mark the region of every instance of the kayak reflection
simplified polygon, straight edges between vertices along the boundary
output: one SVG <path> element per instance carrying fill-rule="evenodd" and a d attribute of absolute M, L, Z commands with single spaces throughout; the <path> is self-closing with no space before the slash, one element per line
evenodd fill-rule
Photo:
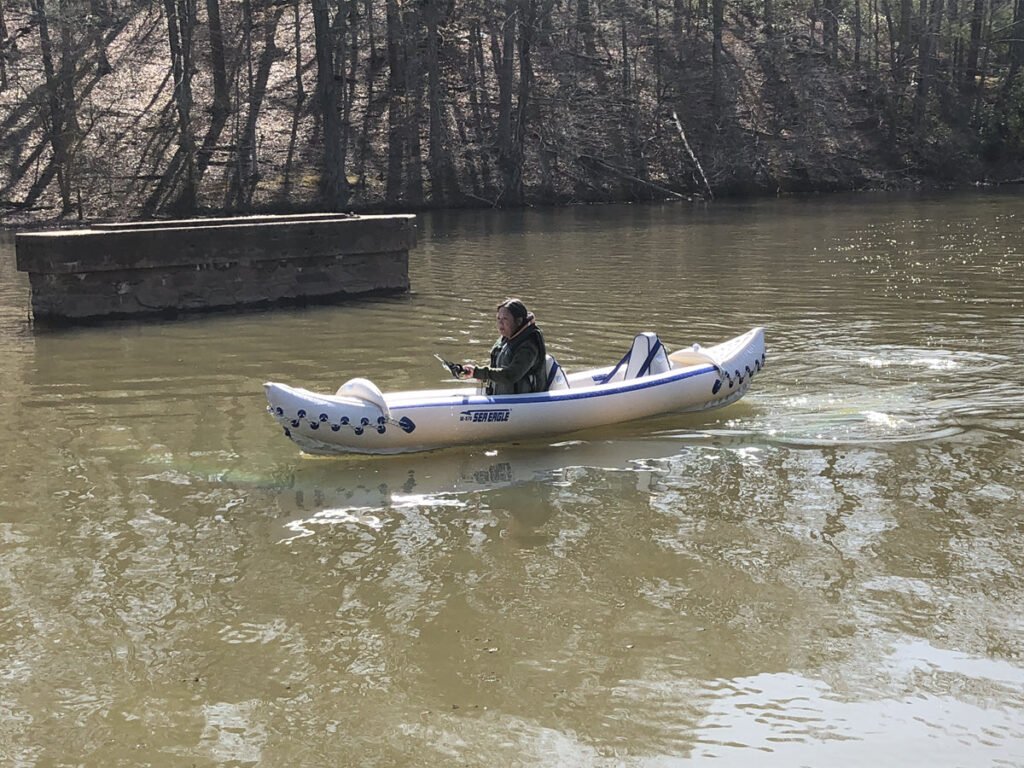
<path fill-rule="evenodd" d="M 280 522 L 292 538 L 312 535 L 318 527 L 346 524 L 381 530 L 389 517 L 405 510 L 477 510 L 482 503 L 490 510 L 508 508 L 520 521 L 539 526 L 549 515 L 544 494 L 574 483 L 593 470 L 630 472 L 636 492 L 649 492 L 665 461 L 694 451 L 694 441 L 676 436 L 611 440 L 569 441 L 551 444 L 505 446 L 497 450 L 458 450 L 394 457 L 356 457 L 344 460 L 305 459 L 292 469 L 289 482 L 280 487 L 277 503 L 283 515 Z M 518 490 L 510 497 L 507 489 Z"/>

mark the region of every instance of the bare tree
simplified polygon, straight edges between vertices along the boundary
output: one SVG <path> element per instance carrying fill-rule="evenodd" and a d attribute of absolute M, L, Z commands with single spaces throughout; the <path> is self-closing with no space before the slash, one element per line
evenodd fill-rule
<path fill-rule="evenodd" d="M 196 7 L 195 0 L 164 0 L 168 29 L 168 37 L 174 86 L 174 102 L 178 120 L 177 131 L 178 148 L 177 167 L 183 169 L 184 178 L 175 207 L 179 212 L 188 213 L 195 210 L 197 191 L 196 166 L 196 149 L 192 119 L 193 96 L 192 92 L 193 62 L 193 39 Z"/>
<path fill-rule="evenodd" d="M 943 8 L 942 0 L 931 0 L 931 5 L 929 10 L 924 0 L 922 0 L 922 8 L 928 11 L 922 20 L 922 31 L 919 46 L 919 60 L 917 88 L 914 101 L 913 120 L 914 126 L 919 132 L 923 125 L 934 75 L 935 52 Z"/>
<path fill-rule="evenodd" d="M 421 53 L 422 17 L 417 2 L 405 6 L 403 25 L 405 32 L 405 91 L 407 95 L 403 135 L 406 147 L 405 191 L 404 196 L 409 205 L 420 206 L 424 199 L 423 152 L 420 127 L 424 124 L 423 89 L 423 65 Z"/>
<path fill-rule="evenodd" d="M 822 17 L 823 27 L 823 47 L 831 62 L 836 63 L 839 59 L 839 35 L 841 4 L 840 0 L 824 0 Z"/>
<path fill-rule="evenodd" d="M 913 51 L 912 32 L 913 10 L 912 0 L 900 0 L 900 10 L 898 32 L 898 37 L 894 46 L 896 50 L 896 66 L 893 74 L 897 84 L 905 84 L 909 76 L 907 63 L 912 59 Z"/>
<path fill-rule="evenodd" d="M 723 86 L 722 82 L 723 52 L 724 0 L 712 0 L 712 87 L 713 117 L 716 121 L 721 119 L 724 102 Z"/>
<path fill-rule="evenodd" d="M 533 39 L 537 25 L 537 0 L 520 0 L 518 9 L 519 27 L 518 53 L 519 63 L 518 99 L 514 132 L 512 139 L 512 149 L 510 173 L 506 190 L 512 204 L 522 204 L 524 199 L 523 176 L 529 105 L 534 85 L 534 76 L 532 60 Z"/>
<path fill-rule="evenodd" d="M 64 0 L 60 4 L 61 57 L 59 74 L 55 63 L 53 43 L 50 32 L 49 18 L 44 0 L 32 0 L 32 6 L 39 34 L 41 55 L 46 86 L 48 108 L 49 138 L 53 154 L 53 166 L 58 183 L 63 215 L 67 215 L 72 209 L 72 169 L 71 160 L 74 125 L 74 61 L 70 41 L 70 29 L 65 17 L 66 8 Z"/>
<path fill-rule="evenodd" d="M 476 190 L 477 195 L 492 195 L 491 169 L 490 156 L 487 150 L 487 136 L 493 135 L 493 116 L 490 108 L 491 102 L 490 92 L 487 86 L 487 69 L 485 61 L 484 42 L 480 19 L 476 18 L 470 28 L 470 48 L 467 60 L 467 82 L 469 89 L 470 106 L 475 126 L 476 141 L 480 149 L 480 189 Z"/>
<path fill-rule="evenodd" d="M 8 85 L 6 63 L 7 53 L 7 49 L 10 43 L 9 34 L 6 23 L 4 5 L 4 0 L 0 0 L 0 91 L 7 89 Z"/>
<path fill-rule="evenodd" d="M 970 92 L 974 90 L 978 74 L 979 56 L 981 44 L 983 23 L 986 15 L 986 0 L 973 0 L 973 7 L 970 19 L 969 43 L 966 58 L 963 82 L 962 84 L 965 91 Z"/>
<path fill-rule="evenodd" d="M 595 25 L 593 20 L 590 0 L 577 0 L 576 4 L 577 14 L 577 28 L 579 36 L 583 44 L 583 51 L 587 56 L 592 57 L 596 55 L 595 32 Z"/>
<path fill-rule="evenodd" d="M 502 195 L 506 203 L 515 196 L 516 183 L 515 154 L 513 127 L 513 100 L 516 30 L 517 4 L 518 0 L 504 0 L 504 15 L 490 17 L 491 54 L 497 78 L 499 96 L 498 101 L 498 125 L 497 138 L 498 164 L 502 177 Z"/>
<path fill-rule="evenodd" d="M 405 126 L 404 105 L 406 88 L 405 65 L 405 42 L 399 5 L 397 0 L 386 0 L 387 55 L 389 68 L 388 89 L 388 154 L 386 178 L 386 198 L 393 202 L 400 199 L 404 175 L 405 137 Z"/>
<path fill-rule="evenodd" d="M 365 92 L 366 107 L 364 111 L 358 146 L 359 151 L 356 161 L 358 184 L 360 188 L 365 187 L 367 174 L 366 169 L 371 150 L 370 141 L 370 134 L 371 124 L 374 124 L 377 111 L 375 107 L 375 91 L 376 76 L 380 54 L 377 48 L 374 19 L 374 5 L 373 0 L 364 0 L 364 17 L 366 28 L 366 38 L 367 58 Z"/>
<path fill-rule="evenodd" d="M 89 0 L 90 15 L 89 24 L 91 31 L 91 44 L 95 48 L 97 56 L 97 72 L 102 75 L 109 74 L 112 70 L 106 50 L 106 44 L 103 38 L 103 29 L 109 24 L 110 16 L 110 10 L 105 0 Z"/>
<path fill-rule="evenodd" d="M 1013 22 L 1009 31 L 1009 64 L 1007 76 L 1004 82 L 1003 91 L 1004 95 L 1008 95 L 1012 90 L 1015 79 L 1024 61 L 1024 0 L 1016 0 L 1013 7 Z"/>
<path fill-rule="evenodd" d="M 431 184 L 431 198 L 436 203 L 443 203 L 458 194 L 458 184 L 449 149 L 450 144 L 443 106 L 444 94 L 439 53 L 439 26 L 445 19 L 441 19 L 441 11 L 438 3 L 428 3 L 424 9 L 426 28 L 426 68 L 428 76 L 429 134 L 429 157 Z"/>
<path fill-rule="evenodd" d="M 232 105 L 228 83 L 223 31 L 219 0 L 206 0 L 207 17 L 210 45 L 210 63 L 214 92 L 210 124 L 196 158 L 195 183 L 198 187 L 202 181 L 229 117 Z M 249 0 L 243 0 L 243 10 L 248 8 Z"/>
<path fill-rule="evenodd" d="M 343 43 L 337 42 L 335 24 L 345 23 L 337 18 L 332 22 L 328 0 L 312 0 L 314 22 L 317 71 L 317 100 L 323 133 L 323 166 L 321 173 L 319 190 L 321 202 L 330 210 L 340 210 L 348 201 L 347 178 L 344 165 L 345 154 L 342 145 L 342 135 L 340 111 L 341 96 L 336 77 L 338 73 L 336 66 L 338 49 Z M 342 69 L 344 60 L 342 55 L 341 61 Z"/>
<path fill-rule="evenodd" d="M 231 103 L 229 90 L 225 55 L 224 38 L 220 9 L 220 0 L 206 0 L 207 17 L 210 39 L 210 53 L 211 71 L 214 88 L 213 123 L 224 123 L 230 110 Z"/>
<path fill-rule="evenodd" d="M 256 31 L 260 31 L 254 21 L 251 0 L 242 0 L 243 13 L 244 45 L 246 51 L 245 116 L 244 124 L 237 130 L 236 151 L 226 200 L 227 207 L 248 210 L 251 206 L 256 187 L 260 179 L 257 139 L 257 123 L 266 95 L 272 64 L 288 55 L 276 47 L 275 42 L 279 24 L 285 10 L 283 6 L 267 7 L 261 27 L 263 43 L 257 60 L 252 39 Z M 339 165 L 345 168 L 345 160 L 343 152 Z M 340 143 L 344 149 L 345 141 L 343 136 Z"/>

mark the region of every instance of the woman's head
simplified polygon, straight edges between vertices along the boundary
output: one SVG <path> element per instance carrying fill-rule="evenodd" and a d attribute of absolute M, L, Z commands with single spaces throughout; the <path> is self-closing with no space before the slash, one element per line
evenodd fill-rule
<path fill-rule="evenodd" d="M 510 338 L 524 326 L 532 317 L 523 302 L 517 298 L 508 298 L 498 305 L 496 311 L 496 318 L 499 334 L 505 338 Z"/>

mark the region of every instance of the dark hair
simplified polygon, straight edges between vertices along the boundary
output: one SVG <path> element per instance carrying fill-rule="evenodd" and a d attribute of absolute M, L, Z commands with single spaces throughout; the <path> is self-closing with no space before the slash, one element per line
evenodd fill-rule
<path fill-rule="evenodd" d="M 497 311 L 503 308 L 507 309 L 516 321 L 518 326 L 527 320 L 530 314 L 525 305 L 519 298 L 507 298 L 496 307 Z"/>

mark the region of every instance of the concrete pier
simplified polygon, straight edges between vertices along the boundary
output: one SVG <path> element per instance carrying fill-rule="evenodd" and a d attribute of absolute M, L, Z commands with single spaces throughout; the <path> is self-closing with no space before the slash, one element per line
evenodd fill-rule
<path fill-rule="evenodd" d="M 290 302 L 323 301 L 357 295 L 397 293 L 409 291 L 408 253 L 416 244 L 415 215 L 356 216 L 348 214 L 302 214 L 97 225 L 84 229 L 16 234 L 17 270 L 29 273 L 33 313 L 37 320 L 56 321 L 191 311 Z"/>

